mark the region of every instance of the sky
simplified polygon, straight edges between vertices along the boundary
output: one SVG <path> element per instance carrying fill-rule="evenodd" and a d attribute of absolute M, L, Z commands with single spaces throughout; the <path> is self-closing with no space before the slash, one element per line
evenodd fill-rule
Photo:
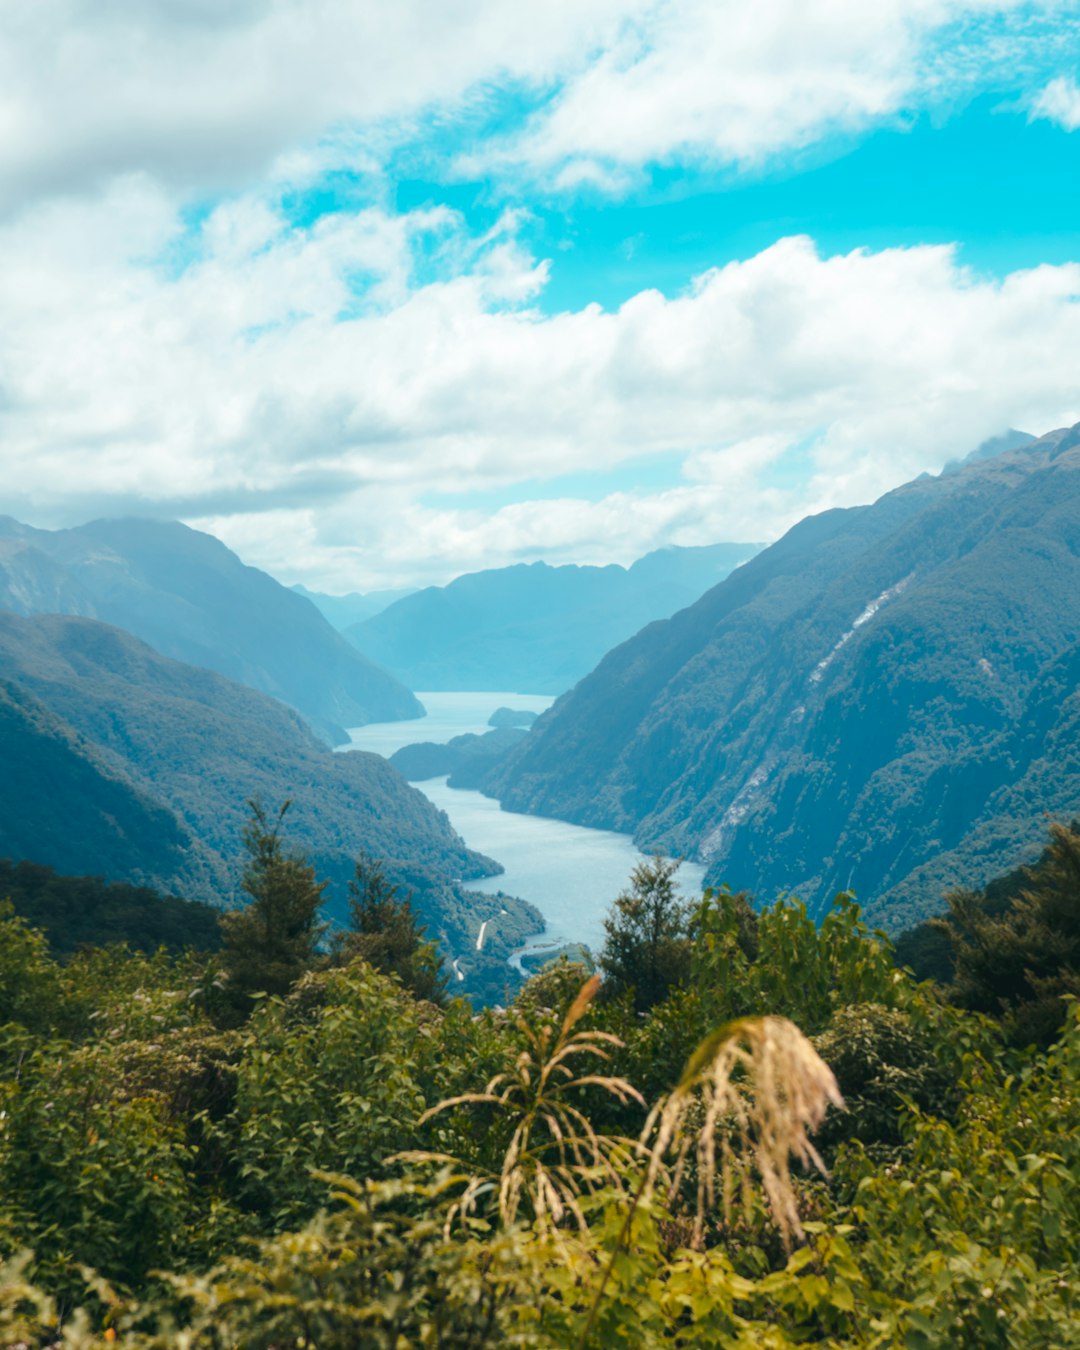
<path fill-rule="evenodd" d="M 524 561 L 626 563 L 658 546 L 772 540 L 807 513 L 865 502 L 1013 426 L 1037 434 L 1080 420 L 1080 0 L 1030 4 L 1000 0 L 447 0 L 3 0 L 0 28 L 0 511 L 50 529 L 102 516 L 153 515 L 203 528 L 279 579 L 334 593 L 442 583 L 463 572 Z"/>

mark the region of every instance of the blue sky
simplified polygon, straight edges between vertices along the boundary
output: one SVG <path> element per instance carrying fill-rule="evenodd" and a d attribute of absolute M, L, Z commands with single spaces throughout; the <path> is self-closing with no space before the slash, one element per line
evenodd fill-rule
<path fill-rule="evenodd" d="M 694 275 L 730 259 L 750 257 L 786 234 L 810 234 L 827 253 L 934 243 L 958 243 L 960 261 L 980 272 L 1001 277 L 1019 268 L 1075 260 L 1080 218 L 1080 137 L 1047 120 L 1032 121 L 1025 109 L 987 93 L 939 121 L 928 112 L 860 136 L 829 137 L 815 147 L 807 161 L 781 159 L 748 173 L 663 168 L 649 175 L 648 181 L 613 199 L 595 193 L 553 200 L 525 195 L 515 200 L 533 216 L 522 233 L 536 253 L 553 257 L 551 280 L 539 301 L 545 313 L 577 308 L 593 300 L 610 309 L 650 286 L 672 295 L 682 290 Z M 478 231 L 490 227 L 505 204 L 496 181 L 444 183 L 405 175 L 393 185 L 398 209 L 450 201 Z"/>
<path fill-rule="evenodd" d="M 183 518 L 284 579 L 332 591 L 421 584 L 520 560 L 626 562 L 662 544 L 772 539 L 806 512 L 865 501 L 1014 424 L 1037 433 L 1080 418 L 1080 4 L 973 0 L 552 0 L 540 10 L 481 0 L 215 2 L 156 0 L 133 12 L 119 0 L 42 0 L 0 13 L 0 455 L 10 513 L 43 526 L 126 512 Z"/>

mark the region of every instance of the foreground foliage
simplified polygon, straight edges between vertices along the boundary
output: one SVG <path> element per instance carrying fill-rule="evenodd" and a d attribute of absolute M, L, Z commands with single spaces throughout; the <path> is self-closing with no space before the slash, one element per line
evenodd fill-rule
<path fill-rule="evenodd" d="M 820 928 L 793 901 L 752 916 L 740 895 L 708 894 L 692 917 L 679 975 L 646 1013 L 635 1011 L 632 987 L 600 994 L 570 962 L 533 980 L 506 1013 L 416 999 L 407 970 L 387 975 L 347 950 L 273 993 L 247 987 L 248 1019 L 222 1015 L 218 957 L 89 949 L 58 965 L 43 938 L 8 910 L 0 916 L 0 1346 L 185 1350 L 377 1347 L 911 1347 L 962 1345 L 1019 1350 L 1079 1346 L 1080 1019 L 1073 1002 L 1044 1048 L 1016 1048 L 1013 1021 L 955 1007 L 895 969 L 883 939 L 867 931 L 852 900 L 842 897 Z"/>

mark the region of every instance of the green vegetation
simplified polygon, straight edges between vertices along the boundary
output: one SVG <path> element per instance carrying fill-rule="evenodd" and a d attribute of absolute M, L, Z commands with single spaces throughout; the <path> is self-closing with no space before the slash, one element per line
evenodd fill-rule
<path fill-rule="evenodd" d="M 316 742 L 294 711 L 213 673 L 166 659 L 129 634 L 93 621 L 57 615 L 24 618 L 0 612 L 0 750 L 7 772 L 0 776 L 0 857 L 33 860 L 70 876 L 98 875 L 221 907 L 241 896 L 247 800 L 276 804 L 293 797 L 288 833 L 327 885 L 323 918 L 340 926 L 348 922 L 348 889 L 359 853 L 379 857 L 391 883 L 412 894 L 417 915 L 445 955 L 469 952 L 463 993 L 495 1000 L 506 993 L 508 944 L 542 929 L 540 915 L 520 900 L 477 896 L 461 883 L 500 871 L 498 864 L 468 848 L 441 811 L 376 754 L 334 754 Z M 476 951 L 477 932 L 486 919 L 490 938 Z"/>
<path fill-rule="evenodd" d="M 250 802 L 251 818 L 243 837 L 250 858 L 241 883 L 249 898 L 248 904 L 222 915 L 223 949 L 221 954 L 226 998 L 238 1020 L 243 1020 L 257 995 L 285 995 L 314 962 L 323 930 L 318 918 L 326 883 L 317 883 L 314 869 L 302 855 L 287 851 L 280 831 L 291 802 L 284 802 L 273 825 L 260 802 Z"/>
<path fill-rule="evenodd" d="M 613 995 L 629 994 L 637 1012 L 644 1012 L 665 998 L 673 986 L 683 981 L 689 969 L 691 951 L 688 922 L 689 908 L 676 891 L 674 877 L 680 863 L 656 856 L 651 862 L 639 864 L 631 873 L 630 888 L 617 897 L 605 922 L 605 943 L 599 959 L 605 978 L 605 989 Z"/>
<path fill-rule="evenodd" d="M 133 949 L 149 953 L 163 947 L 177 954 L 188 947 L 208 952 L 220 946 L 219 912 L 208 905 L 156 893 L 149 888 L 106 882 L 100 877 L 64 877 L 51 868 L 35 863 L 0 858 L 0 895 L 10 900 L 15 912 L 46 936 L 52 954 L 64 960 L 81 946 L 124 942 Z"/>
<path fill-rule="evenodd" d="M 1034 1043 L 1045 1048 L 1059 1033 L 1065 1016 L 1064 997 L 1080 997 L 1080 822 L 1068 827 L 1052 823 L 1050 844 L 1036 865 L 1016 871 L 988 885 L 983 892 L 957 891 L 947 896 L 948 913 L 911 932 L 898 947 L 898 959 L 910 963 L 920 975 L 936 978 L 947 987 L 951 1001 L 962 1007 L 1002 1017 L 1009 1038 L 1019 1046 Z"/>
<path fill-rule="evenodd" d="M 742 895 L 712 890 L 687 914 L 663 903 L 667 864 L 640 868 L 611 924 L 638 936 L 640 913 L 670 918 L 680 960 L 656 986 L 648 941 L 618 946 L 624 980 L 605 986 L 565 959 L 531 979 L 505 1012 L 415 997 L 402 975 L 373 968 L 425 943 L 410 907 L 371 859 L 361 859 L 353 895 L 355 931 L 327 953 L 312 951 L 315 875 L 283 846 L 276 823 L 256 814 L 249 826 L 249 884 L 256 916 L 286 886 L 299 907 L 283 938 L 293 963 L 288 978 L 271 950 L 263 977 L 252 966 L 245 1016 L 221 1018 L 221 954 L 145 954 L 121 947 L 79 950 L 61 965 L 22 917 L 0 913 L 0 1344 L 80 1350 L 348 1350 L 354 1347 L 722 1347 L 1031 1350 L 1080 1347 L 1080 1016 L 1071 998 L 1080 838 L 1056 831 L 1043 880 L 1017 901 L 988 950 L 1040 953 L 1056 939 L 1060 965 L 1032 967 L 1025 990 L 973 1012 L 896 968 L 885 936 L 868 930 L 854 901 L 842 895 L 818 928 L 795 900 L 753 914 Z M 1040 1008 L 1041 1044 L 1018 1047 L 1019 1004 Z M 977 971 L 957 928 L 957 997 Z M 648 987 L 650 1007 L 636 1012 L 634 991 Z"/>
<path fill-rule="evenodd" d="M 423 742 L 406 745 L 390 756 L 390 763 L 411 783 L 437 777 L 447 776 L 450 787 L 475 788 L 480 784 L 491 767 L 509 752 L 527 733 L 520 727 L 500 726 L 484 734 L 466 733 L 452 738 L 446 743 Z"/>
<path fill-rule="evenodd" d="M 447 983 L 434 942 L 426 941 L 426 930 L 416 916 L 410 895 L 400 899 L 398 887 L 390 883 L 380 862 L 362 853 L 356 862 L 355 875 L 350 884 L 350 931 L 339 936 L 336 949 L 337 956 L 346 962 L 360 959 L 384 974 L 396 976 L 415 998 L 441 1004 L 445 1001 Z"/>

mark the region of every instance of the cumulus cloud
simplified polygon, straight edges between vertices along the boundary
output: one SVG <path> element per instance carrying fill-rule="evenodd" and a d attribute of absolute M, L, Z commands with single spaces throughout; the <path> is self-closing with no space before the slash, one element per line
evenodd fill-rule
<path fill-rule="evenodd" d="M 1080 129 L 1080 88 L 1074 79 L 1062 76 L 1054 79 L 1041 90 L 1032 102 L 1030 114 L 1033 119 L 1045 119 L 1056 123 L 1069 132 Z"/>
<path fill-rule="evenodd" d="M 211 526 L 251 560 L 289 577 L 338 588 L 445 579 L 449 572 L 531 556 L 632 557 L 659 543 L 767 537 L 810 509 L 862 501 L 1012 424 L 1038 431 L 1080 418 L 1074 356 L 1080 345 L 1080 265 L 1047 266 L 990 281 L 965 272 L 949 247 L 921 247 L 821 257 L 809 238 L 787 238 L 754 257 L 704 273 L 680 296 L 641 291 L 613 313 L 594 305 L 547 317 L 534 306 L 547 272 L 520 244 L 512 212 L 479 238 L 445 207 L 395 215 L 378 207 L 326 216 L 305 230 L 289 225 L 269 198 L 255 194 L 223 203 L 194 228 L 154 181 L 137 176 L 116 181 L 90 203 L 53 199 L 0 229 L 0 467 L 11 513 L 44 525 L 117 511 L 157 511 Z M 662 492 L 612 493 L 603 500 L 525 501 L 493 512 L 470 507 L 470 496 L 579 472 L 624 469 L 640 456 L 671 456 L 673 485 Z"/>

